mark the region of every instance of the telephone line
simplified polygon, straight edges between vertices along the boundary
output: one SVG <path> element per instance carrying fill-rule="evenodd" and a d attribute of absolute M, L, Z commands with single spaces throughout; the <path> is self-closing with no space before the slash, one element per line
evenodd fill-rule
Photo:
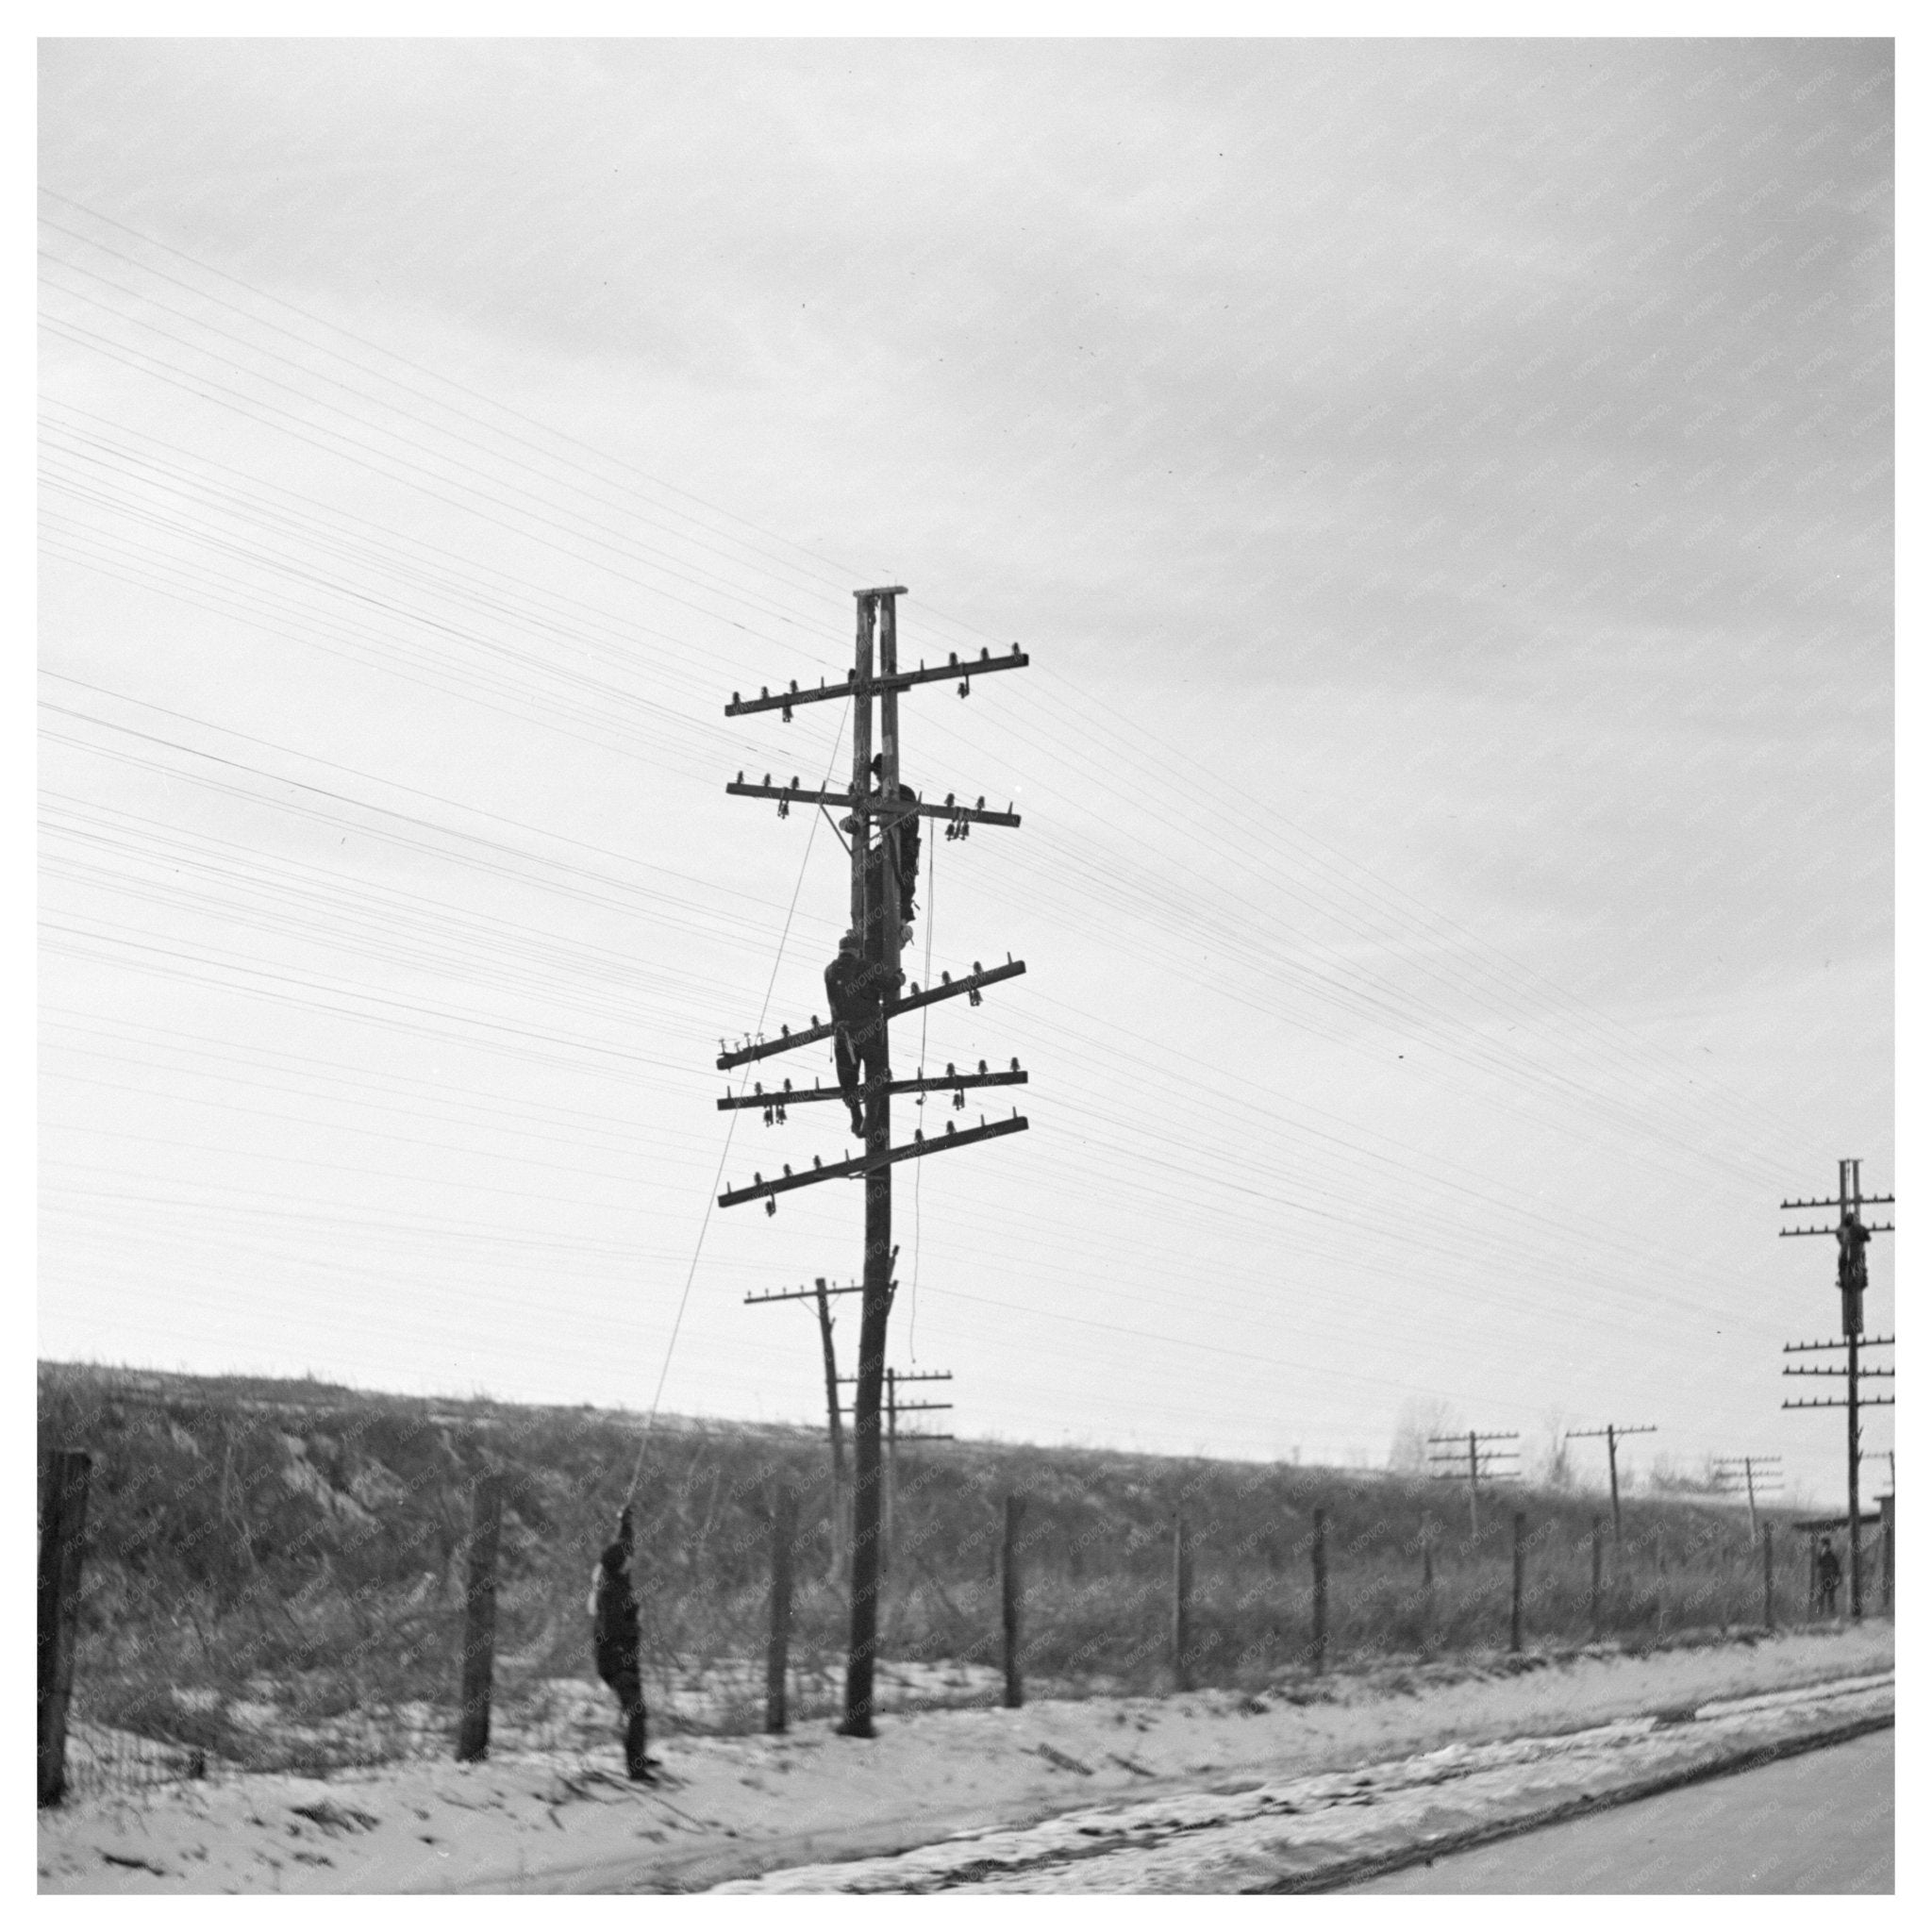
<path fill-rule="evenodd" d="M 554 518 L 534 514 L 511 502 L 329 426 L 307 424 L 292 411 L 108 336 L 42 311 L 42 325 L 54 335 L 239 414 L 451 508 L 472 514 L 555 552 L 578 565 L 588 565 L 703 616 L 783 648 L 784 641 L 609 563 L 533 533 L 533 524 L 629 561 L 635 553 L 603 536 L 590 535 Z M 428 487 L 422 478 L 466 493 L 525 521 L 511 522 Z M 244 370 L 246 377 L 314 405 L 321 400 L 277 378 Z M 150 325 L 147 332 L 200 357 L 211 353 Z M 370 426 L 353 413 L 334 407 L 332 413 L 359 427 Z M 81 294 L 75 298 L 125 321 L 119 311 Z M 455 467 L 479 474 L 470 466 L 457 461 Z M 391 437 L 408 446 L 408 438 Z"/>
<path fill-rule="evenodd" d="M 501 435 L 524 447 L 550 457 L 551 460 L 558 462 L 569 468 L 577 469 L 600 490 L 608 493 L 609 487 L 608 479 L 597 476 L 586 467 L 580 464 L 572 463 L 569 458 L 559 458 L 551 452 L 542 450 L 541 445 L 529 440 L 487 425 L 483 419 L 471 411 L 462 410 L 453 406 L 440 402 L 425 391 L 414 391 L 395 378 L 363 364 L 358 364 L 351 358 L 343 357 L 321 344 L 312 343 L 293 331 L 288 330 L 277 325 L 257 316 L 238 304 L 225 302 L 223 298 L 211 295 L 208 291 L 197 289 L 192 285 L 162 275 L 149 264 L 141 262 L 138 258 L 130 255 L 125 251 L 112 249 L 96 238 L 84 236 L 75 230 L 62 228 L 59 225 L 42 217 L 46 225 L 53 227 L 58 232 L 65 233 L 82 241 L 84 244 L 125 261 L 141 269 L 142 273 L 154 275 L 205 299 L 215 301 L 240 314 L 246 315 L 260 325 L 271 328 L 287 335 L 322 354 L 329 356 L 348 366 L 359 369 L 378 381 L 386 382 L 409 393 L 414 393 L 421 399 L 430 403 L 431 407 L 444 409 L 448 413 L 460 416 L 475 424 L 480 427 L 490 427 L 492 433 Z M 150 238 L 139 237 L 153 246 L 164 249 L 183 259 L 192 262 L 206 273 L 235 282 L 237 286 L 246 288 L 263 299 L 274 303 L 318 324 L 319 325 L 376 349 L 378 353 L 422 373 L 434 375 L 436 380 L 481 401 L 488 401 L 491 407 L 524 421 L 535 424 L 536 419 L 526 417 L 491 399 L 482 397 L 478 391 L 469 390 L 439 373 L 426 370 L 423 365 L 411 363 L 407 358 L 396 356 L 394 352 L 358 336 L 335 324 L 329 323 L 292 304 L 287 303 L 285 299 L 270 295 L 255 287 L 198 260 L 181 251 L 169 249 L 167 244 L 155 242 Z M 820 591 L 829 598 L 835 579 L 827 576 L 809 587 L 815 591 Z M 625 493 L 631 495 L 638 501 L 650 504 L 652 508 L 661 509 L 662 506 L 657 504 L 641 492 L 627 490 Z M 694 541 L 682 532 L 674 530 L 668 525 L 659 525 L 666 534 L 687 541 Z M 606 457 L 596 452 L 591 453 L 600 455 L 601 459 L 620 468 L 630 470 L 630 466 L 623 464 L 620 459 Z M 63 265 L 78 268 L 81 273 L 91 274 L 94 273 L 77 264 L 71 263 L 64 258 L 56 257 Z M 571 439 L 544 425 L 536 425 L 546 429 L 547 434 L 559 437 L 562 441 L 575 442 L 575 439 Z M 699 545 L 711 551 L 715 555 L 725 558 L 728 554 L 707 544 Z M 87 212 L 96 220 L 108 221 L 112 220 L 89 208 Z M 658 488 L 668 489 L 675 488 L 650 478 Z M 706 525 L 697 523 L 695 519 L 686 518 L 700 529 L 708 529 Z M 577 485 L 566 485 L 566 487 L 578 488 L 586 494 L 591 493 L 590 490 Z M 139 235 L 137 231 L 123 228 L 125 232 Z M 78 207 L 85 206 L 70 201 L 69 205 Z M 742 540 L 737 540 L 742 547 L 751 547 L 744 544 Z M 589 449 L 589 445 L 577 443 L 576 446 Z M 742 566 L 744 559 L 734 559 Z M 802 586 L 793 586 L 794 593 Z M 632 470 L 632 474 L 641 475 L 644 474 Z M 676 493 L 688 495 L 688 492 L 677 491 Z M 698 501 L 702 499 L 689 498 L 688 500 Z M 718 512 L 727 516 L 730 512 Z M 42 192 L 53 192 L 43 189 Z M 64 200 L 68 197 L 56 197 Z M 113 224 L 119 227 L 124 225 Z M 722 534 L 714 531 L 710 534 Z"/>
<path fill-rule="evenodd" d="M 291 312 L 302 314 L 308 316 L 308 312 L 301 310 L 293 305 L 285 304 L 280 302 L 280 298 L 266 295 L 263 291 L 253 290 L 252 285 L 247 284 L 235 277 L 227 277 L 225 278 L 235 282 L 237 286 L 250 289 L 250 291 L 261 295 L 263 299 L 273 302 L 280 303 L 280 305 L 291 309 Z M 329 324 L 312 316 L 308 318 L 317 322 L 318 325 L 326 328 L 337 330 L 338 333 L 341 333 L 348 336 L 351 340 L 355 340 L 360 341 L 364 341 L 366 345 L 376 349 L 379 354 L 388 355 L 393 353 L 382 350 L 379 345 L 367 342 L 366 339 L 355 337 L 353 332 L 340 330 L 337 325 Z M 106 221 L 111 221 L 111 218 L 102 216 L 98 215 L 96 211 L 87 210 L 84 204 L 74 203 L 70 200 L 68 205 L 80 208 L 85 212 L 87 212 L 95 219 Z M 1205 767 L 1197 767 L 1204 776 L 1214 781 L 1218 781 L 1220 775 L 1210 772 Z M 364 373 L 375 375 L 377 380 L 388 381 L 393 381 L 393 378 L 383 375 L 378 372 L 368 370 L 365 368 Z M 101 248 L 105 248 L 106 244 L 99 242 L 95 238 L 86 238 L 86 245 Z M 1093 699 L 1092 694 L 1082 691 L 1081 696 L 1083 706 L 1098 701 Z M 205 264 L 196 263 L 197 266 L 203 268 L 205 272 L 219 276 L 223 275 L 222 271 L 208 268 Z M 957 620 L 946 618 L 941 621 L 953 625 L 955 627 L 969 631 L 971 630 L 971 626 L 964 626 L 958 625 Z M 124 231 L 135 236 L 140 239 L 147 239 L 139 237 L 139 231 L 126 228 L 125 225 L 114 224 Z M 174 254 L 185 260 L 194 261 L 194 258 L 186 256 L 181 251 L 172 250 L 167 251 Z M 166 249 L 168 244 L 151 242 L 150 245 L 156 246 Z M 1378 880 L 1378 884 L 1384 884 L 1385 890 L 1395 891 L 1400 890 L 1387 887 L 1386 882 L 1382 882 Z M 1309 835 L 1297 833 L 1296 836 L 1300 837 L 1306 840 L 1309 839 Z M 588 450 L 591 446 L 578 443 L 575 445 Z M 1119 715 L 1111 712 L 1111 708 L 1103 706 L 1103 708 L 1108 710 L 1110 715 Z M 152 272 L 147 265 L 142 264 L 143 272 Z M 1542 983 L 1554 987 L 1554 983 L 1543 979 Z M 813 560 L 815 570 L 821 568 L 818 564 L 816 559 Z M 525 418 L 520 418 L 520 420 L 529 421 L 534 424 L 534 419 Z M 1633 1033 L 1628 1036 L 1634 1039 L 1641 1038 Z M 462 385 L 448 385 L 461 390 Z M 1354 861 L 1345 861 L 1349 866 L 1354 867 Z M 411 364 L 407 366 L 420 368 L 420 365 L 415 365 Z M 601 458 L 608 461 L 615 461 L 615 459 L 607 458 Z M 1412 899 L 1412 895 L 1408 895 L 1405 894 L 1404 897 Z M 1088 716 L 1088 721 L 1091 724 L 1091 712 Z M 1440 918 L 1440 915 L 1434 915 L 1432 912 L 1431 916 L 1435 918 Z M 334 353 L 323 349 L 322 353 Z M 620 464 L 616 466 L 625 468 L 629 467 Z M 1357 871 L 1362 871 L 1363 869 L 1357 867 L 1354 869 Z M 467 393 L 474 394 L 476 392 L 471 391 L 464 391 Z M 259 322 L 261 318 L 251 318 Z M 273 326 L 276 325 L 270 324 L 263 325 Z M 438 377 L 439 380 L 446 380 L 446 378 Z M 119 251 L 114 251 L 108 250 L 109 253 L 116 253 Z M 310 345 L 319 349 L 320 345 Z M 1310 841 L 1319 845 L 1320 841 Z M 1422 902 L 1417 901 L 1413 903 L 1420 905 Z M 641 475 L 643 473 L 634 472 L 634 474 Z M 1561 989 L 1555 989 L 1560 993 Z M 303 340 L 297 336 L 295 340 Z M 1124 724 L 1129 722 L 1123 719 Z M 133 258 L 124 258 L 131 260 Z M 567 441 L 575 441 L 570 439 L 563 439 Z M 1584 1008 L 1587 1012 L 1591 1009 Z M 515 415 L 517 412 L 508 412 Z M 350 366 L 362 366 L 352 364 Z M 754 527 L 749 525 L 745 525 L 745 527 Z M 1567 998 L 1571 996 L 1566 995 L 1562 995 Z M 401 359 L 405 360 L 408 358 L 396 358 Z M 742 520 L 734 520 L 736 521 L 742 522 Z M 60 199 L 67 199 L 64 196 Z M 247 312 L 242 311 L 238 310 L 238 312 Z M 1373 874 L 1367 874 L 1373 877 Z M 1581 1004 L 1573 1002 L 1573 1004 Z M 591 452 L 595 454 L 601 453 Z"/>

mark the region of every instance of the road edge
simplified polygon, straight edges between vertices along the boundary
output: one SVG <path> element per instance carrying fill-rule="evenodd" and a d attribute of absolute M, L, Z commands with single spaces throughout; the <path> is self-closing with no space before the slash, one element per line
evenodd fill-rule
<path fill-rule="evenodd" d="M 1824 1729 L 1723 1752 L 1705 1762 L 1641 1779 L 1610 1791 L 1570 1797 L 1517 1817 L 1491 1821 L 1423 1840 L 1398 1849 L 1364 1855 L 1270 1883 L 1243 1889 L 1246 1895 L 1330 1892 L 1443 1857 L 1526 1834 L 1539 1829 L 1844 1742 L 1896 1725 L 1895 1710 L 1848 1721 Z"/>

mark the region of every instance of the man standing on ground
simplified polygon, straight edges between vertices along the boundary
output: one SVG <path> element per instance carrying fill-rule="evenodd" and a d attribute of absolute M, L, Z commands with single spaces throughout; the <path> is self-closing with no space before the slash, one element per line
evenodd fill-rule
<path fill-rule="evenodd" d="M 1817 1561 L 1817 1573 L 1820 1595 L 1824 1615 L 1835 1617 L 1837 1613 L 1837 1597 L 1841 1576 L 1840 1562 L 1831 1539 L 1826 1536 L 1821 1538 Z"/>
<path fill-rule="evenodd" d="M 617 1539 L 605 1548 L 595 1573 L 591 1604 L 595 1663 L 599 1674 L 619 1700 L 628 1776 L 641 1782 L 654 1783 L 658 1761 L 645 1756 L 645 1712 L 641 1685 L 639 1608 L 630 1584 L 629 1568 L 633 1552 L 632 1510 L 627 1504 L 620 1513 Z"/>

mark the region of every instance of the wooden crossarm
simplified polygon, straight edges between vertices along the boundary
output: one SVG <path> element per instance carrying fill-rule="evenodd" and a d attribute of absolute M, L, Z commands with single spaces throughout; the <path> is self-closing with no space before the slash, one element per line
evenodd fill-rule
<path fill-rule="evenodd" d="M 787 785 L 773 785 L 768 774 L 762 784 L 746 783 L 741 775 L 724 788 L 729 795 L 779 800 L 787 804 L 815 805 L 861 811 L 882 821 L 894 821 L 912 816 L 1016 827 L 1022 823 L 1017 813 L 986 809 L 983 799 L 971 807 L 951 802 L 889 802 L 874 796 L 858 796 L 847 791 L 834 791 L 801 786 L 795 777 Z"/>
<path fill-rule="evenodd" d="M 1026 1130 L 1029 1124 L 1025 1117 L 1016 1115 L 1010 1119 L 962 1131 L 953 1131 L 893 1147 L 880 1157 L 862 1156 L 767 1181 L 758 1174 L 750 1187 L 727 1191 L 717 1198 L 720 1207 L 729 1207 L 841 1177 L 856 1177 L 899 1162 Z"/>
<path fill-rule="evenodd" d="M 842 1091 L 836 1086 L 825 1086 L 815 1080 L 811 1089 L 793 1089 L 790 1085 L 771 1091 L 757 1088 L 749 1094 L 721 1096 L 716 1105 L 719 1110 L 786 1108 L 795 1104 L 843 1099 Z M 1004 1072 L 925 1077 L 888 1083 L 886 1091 L 891 1094 L 943 1092 L 965 1089 L 1029 1083 L 1029 1075 L 1023 1070 L 1014 1069 Z"/>
<path fill-rule="evenodd" d="M 1031 661 L 1016 642 L 1007 656 L 995 657 L 984 648 L 977 659 L 950 654 L 946 665 L 926 667 L 923 662 L 916 670 L 875 676 L 862 681 L 852 675 L 838 684 L 801 688 L 793 681 L 788 690 L 774 693 L 764 688 L 757 699 L 742 699 L 737 691 L 724 712 L 728 718 L 774 709 L 788 711 L 799 705 L 831 699 L 900 691 L 929 682 L 961 679 L 1026 666 Z"/>
<path fill-rule="evenodd" d="M 1025 963 L 1011 961 L 992 969 L 975 969 L 974 974 L 920 991 L 916 986 L 909 994 L 891 1003 L 884 1010 L 887 1020 L 961 993 L 970 993 L 999 981 L 1024 974 Z M 778 1039 L 723 1053 L 715 1063 L 722 1072 L 802 1046 L 832 1039 L 837 1027 L 830 1022 L 795 1032 L 782 1026 Z"/>

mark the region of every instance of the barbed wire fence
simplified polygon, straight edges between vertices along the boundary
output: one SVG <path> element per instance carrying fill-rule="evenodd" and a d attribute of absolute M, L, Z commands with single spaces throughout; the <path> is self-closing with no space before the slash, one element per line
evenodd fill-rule
<path fill-rule="evenodd" d="M 489 1731 L 492 1754 L 615 1758 L 619 1712 L 591 1668 L 588 1599 L 597 1552 L 614 1521 L 636 1430 L 599 1411 L 544 1411 L 518 1436 L 498 1418 L 426 1406 L 194 1407 L 75 1378 L 42 1385 L 42 1445 L 91 1439 L 103 1445 L 76 1603 L 66 1789 L 79 1795 L 275 1771 L 313 1775 L 451 1754 L 460 1713 L 471 1488 L 489 1474 L 504 1491 Z M 1003 1692 L 1002 1566 L 1005 1497 L 1025 1496 L 1025 1529 L 1012 1546 L 1024 1603 L 1014 1666 L 1034 1696 L 1156 1695 L 1180 1685 L 1314 1699 L 1333 1668 L 1463 1671 L 1524 1667 L 1507 1653 L 1513 1629 L 1535 1658 L 1602 1645 L 1640 1649 L 1764 1628 L 1763 1561 L 1729 1506 L 1651 1499 L 1626 1506 L 1624 1542 L 1611 1555 L 1591 1498 L 1514 1492 L 1471 1533 L 1425 1481 L 1279 1467 L 1173 1466 L 1153 1482 L 1134 1464 L 1029 1463 L 1023 1453 L 951 1444 L 920 1457 L 898 1489 L 885 1582 L 878 1707 L 882 1713 L 999 1705 Z M 842 1706 L 847 1609 L 824 1445 L 808 1430 L 737 1431 L 681 1424 L 662 1430 L 638 1497 L 641 1673 L 652 1737 L 753 1733 L 766 1722 L 774 1493 L 784 1483 L 798 1497 L 786 1684 L 792 1724 L 835 1719 Z M 1780 1529 L 1774 1541 L 1774 1619 L 1782 1627 L 1818 1624 L 1807 1539 Z M 1512 1602 L 1512 1508 L 1526 1504 L 1520 1588 Z M 1175 1523 L 1186 1524 L 1184 1574 L 1174 1563 Z"/>

